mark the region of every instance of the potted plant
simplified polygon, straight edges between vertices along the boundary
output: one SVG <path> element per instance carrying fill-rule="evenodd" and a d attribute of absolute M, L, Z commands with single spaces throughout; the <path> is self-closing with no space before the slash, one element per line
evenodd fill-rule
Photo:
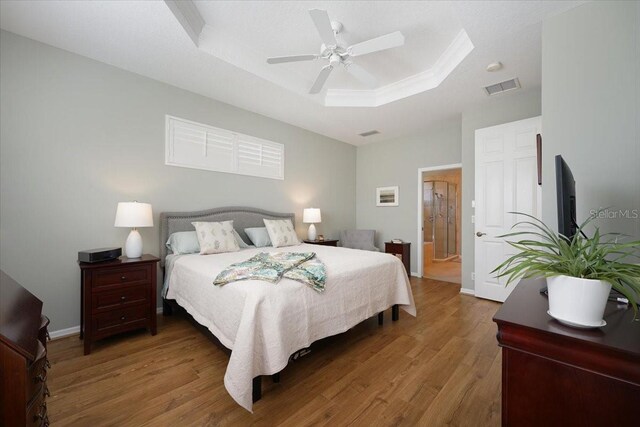
<path fill-rule="evenodd" d="M 512 213 L 529 218 L 515 224 L 512 229 L 523 225 L 531 228 L 525 231 L 517 231 L 501 236 L 505 238 L 520 236 L 522 240 L 507 243 L 519 251 L 493 270 L 499 277 L 508 276 L 507 285 L 521 278 L 543 277 L 547 278 L 550 315 L 563 323 L 578 327 L 600 327 L 607 323 L 602 319 L 611 287 L 625 296 L 633 307 L 635 320 L 637 316 L 637 299 L 640 294 L 640 264 L 636 264 L 640 250 L 640 241 L 622 242 L 622 235 L 615 233 L 600 234 L 597 226 L 592 237 L 586 237 L 585 228 L 596 216 L 592 216 L 579 226 L 575 236 L 570 239 L 553 231 L 540 220 L 530 215 L 514 212 Z"/>

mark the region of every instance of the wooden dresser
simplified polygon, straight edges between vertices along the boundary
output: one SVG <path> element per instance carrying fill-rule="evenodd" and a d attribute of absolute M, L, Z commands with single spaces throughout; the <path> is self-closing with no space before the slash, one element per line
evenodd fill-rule
<path fill-rule="evenodd" d="M 112 335 L 140 328 L 148 328 L 152 335 L 156 335 L 156 309 L 157 265 L 159 258 L 145 254 L 140 258 L 132 259 L 123 257 L 110 261 L 94 263 L 79 263 L 81 271 L 81 325 L 80 338 L 84 340 L 84 355 L 90 354 L 92 342 Z"/>
<path fill-rule="evenodd" d="M 9 427 L 32 426 L 48 426 L 46 399 L 50 394 L 46 383 L 49 364 L 46 347 L 49 319 L 42 315 L 42 302 L 2 271 L 0 273 L 0 425 Z"/>
<path fill-rule="evenodd" d="M 502 426 L 640 426 L 640 322 L 633 320 L 633 309 L 609 301 L 604 315 L 607 325 L 601 328 L 588 330 L 571 328 L 558 323 L 547 314 L 549 300 L 538 291 L 547 283 L 542 279 L 521 281 L 495 315 L 494 320 L 498 325 L 498 341 L 502 349 Z"/>

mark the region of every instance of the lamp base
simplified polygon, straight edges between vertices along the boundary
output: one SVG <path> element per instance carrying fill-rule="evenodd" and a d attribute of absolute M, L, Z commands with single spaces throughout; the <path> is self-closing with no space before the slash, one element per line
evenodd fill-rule
<path fill-rule="evenodd" d="M 125 255 L 129 258 L 140 258 L 142 254 L 143 246 L 142 239 L 140 233 L 134 227 L 129 234 L 125 244 Z"/>
<path fill-rule="evenodd" d="M 316 228 L 314 224 L 312 224 L 309 226 L 308 233 L 308 240 L 310 240 L 314 241 L 317 239 L 317 235 Z"/>

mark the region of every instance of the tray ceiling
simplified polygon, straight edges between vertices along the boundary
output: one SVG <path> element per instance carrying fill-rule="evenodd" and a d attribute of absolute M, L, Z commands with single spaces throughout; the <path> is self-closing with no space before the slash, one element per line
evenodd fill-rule
<path fill-rule="evenodd" d="M 195 39 L 185 28 L 165 2 L 155 1 L 95 1 L 0 1 L 0 27 L 5 30 L 75 53 L 339 140 L 357 145 L 371 142 L 418 135 L 438 121 L 455 117 L 465 109 L 489 101 L 482 87 L 518 76 L 523 90 L 540 88 L 541 25 L 543 18 L 583 3 L 574 1 L 474 1 L 432 2 L 376 1 L 332 2 L 236 1 L 194 2 L 193 6 L 203 22 Z M 367 88 L 343 71 L 331 74 L 326 89 L 316 96 L 307 93 L 322 64 L 318 62 L 266 65 L 266 57 L 315 52 L 321 47 L 319 37 L 308 14 L 310 8 L 326 9 L 331 18 L 345 25 L 341 35 L 348 44 L 400 30 L 406 38 L 404 46 L 356 58 L 359 64 L 375 75 L 379 82 L 376 88 Z M 486 73 L 485 66 L 493 61 L 501 61 L 505 67 L 496 73 Z M 366 138 L 358 135 L 374 129 L 381 133 Z"/>
<path fill-rule="evenodd" d="M 402 2 L 401 7 L 385 2 L 255 2 L 223 2 L 195 1 L 196 12 L 200 14 L 204 24 L 197 43 L 200 49 L 236 66 L 326 106 L 378 106 L 437 87 L 473 49 L 473 45 L 448 3 L 428 2 Z M 406 38 L 403 46 L 354 58 L 354 62 L 368 70 L 379 82 L 375 88 L 366 87 L 340 67 L 333 71 L 325 90 L 315 95 L 309 95 L 308 90 L 325 62 L 321 60 L 273 65 L 266 64 L 266 58 L 294 54 L 316 54 L 320 52 L 321 41 L 308 12 L 311 7 L 326 10 L 332 19 L 341 23 L 343 27 L 337 37 L 340 45 L 347 46 L 400 30 Z"/>

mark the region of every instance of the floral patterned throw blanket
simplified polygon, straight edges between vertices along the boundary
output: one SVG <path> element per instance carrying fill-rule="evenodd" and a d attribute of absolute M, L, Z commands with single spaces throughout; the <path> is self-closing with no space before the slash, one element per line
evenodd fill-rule
<path fill-rule="evenodd" d="M 235 281 L 246 280 L 261 280 L 273 283 L 280 281 L 283 277 L 304 283 L 319 293 L 323 292 L 325 288 L 326 275 L 325 266 L 316 256 L 315 252 L 290 252 L 268 253 L 262 252 L 245 261 L 231 265 L 221 272 L 213 281 L 214 285 L 221 286 Z"/>

